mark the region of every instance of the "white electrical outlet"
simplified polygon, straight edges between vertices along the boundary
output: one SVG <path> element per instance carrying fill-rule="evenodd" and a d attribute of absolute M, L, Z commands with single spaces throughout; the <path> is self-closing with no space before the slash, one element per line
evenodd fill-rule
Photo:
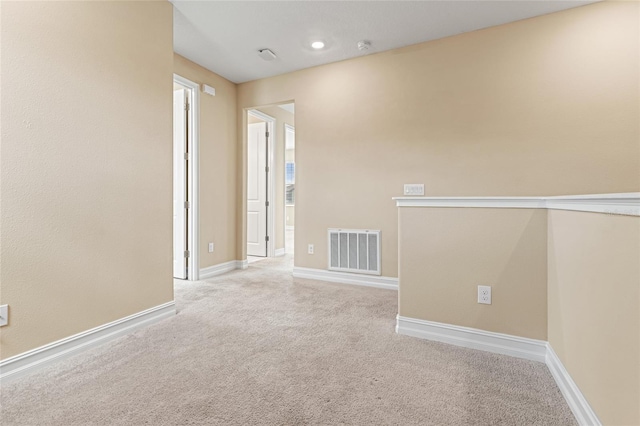
<path fill-rule="evenodd" d="M 313 244 L 309 244 L 308 247 L 308 254 L 314 254 L 314 246 Z"/>
<path fill-rule="evenodd" d="M 478 303 L 481 304 L 492 304 L 491 290 L 491 286 L 483 286 L 479 285 L 478 288 Z"/>
<path fill-rule="evenodd" d="M 211 253 L 214 251 L 214 243 L 212 242 L 211 241 L 208 245 L 208 252 Z"/>
<path fill-rule="evenodd" d="M 424 196 L 424 184 L 404 184 L 404 195 L 407 196 Z"/>
<path fill-rule="evenodd" d="M 0 306 L 0 327 L 8 324 L 8 305 L 6 304 Z"/>

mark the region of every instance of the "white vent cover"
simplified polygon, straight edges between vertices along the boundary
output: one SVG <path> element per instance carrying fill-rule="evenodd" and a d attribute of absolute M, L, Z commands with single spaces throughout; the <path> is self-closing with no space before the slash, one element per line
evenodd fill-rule
<path fill-rule="evenodd" d="M 329 270 L 367 274 L 380 275 L 380 230 L 372 230 L 335 229 L 328 229 L 329 265 Z"/>

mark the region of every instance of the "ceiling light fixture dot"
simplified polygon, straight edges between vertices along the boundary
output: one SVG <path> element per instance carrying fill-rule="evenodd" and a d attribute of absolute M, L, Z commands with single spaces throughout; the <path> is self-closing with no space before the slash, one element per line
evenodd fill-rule
<path fill-rule="evenodd" d="M 311 43 L 311 47 L 315 49 L 321 49 L 325 47 L 325 46 L 324 42 L 320 41 L 315 41 Z"/>

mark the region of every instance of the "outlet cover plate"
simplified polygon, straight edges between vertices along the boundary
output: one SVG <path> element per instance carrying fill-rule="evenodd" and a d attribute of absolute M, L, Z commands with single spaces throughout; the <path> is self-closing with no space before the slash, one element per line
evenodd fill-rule
<path fill-rule="evenodd" d="M 478 288 L 478 303 L 481 304 L 492 304 L 491 290 L 491 286 L 485 286 L 479 285 Z"/>
<path fill-rule="evenodd" d="M 308 254 L 314 254 L 314 246 L 313 244 L 309 244 L 308 247 Z"/>
<path fill-rule="evenodd" d="M 211 253 L 214 251 L 214 243 L 210 242 L 208 245 L 208 252 Z"/>
<path fill-rule="evenodd" d="M 4 326 L 8 324 L 8 305 L 6 304 L 0 306 L 0 326 Z"/>

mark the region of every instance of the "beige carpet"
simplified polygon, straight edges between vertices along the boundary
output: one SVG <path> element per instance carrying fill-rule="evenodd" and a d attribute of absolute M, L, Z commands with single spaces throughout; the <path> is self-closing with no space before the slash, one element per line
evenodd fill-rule
<path fill-rule="evenodd" d="M 358 425 L 572 425 L 576 422 L 544 364 L 396 335 L 394 329 L 398 295 L 393 291 L 296 279 L 292 279 L 289 257 L 258 261 L 245 271 L 237 271 L 203 282 L 176 282 L 178 315 L 1 387 L 1 425 L 250 425 L 354 424 Z"/>

